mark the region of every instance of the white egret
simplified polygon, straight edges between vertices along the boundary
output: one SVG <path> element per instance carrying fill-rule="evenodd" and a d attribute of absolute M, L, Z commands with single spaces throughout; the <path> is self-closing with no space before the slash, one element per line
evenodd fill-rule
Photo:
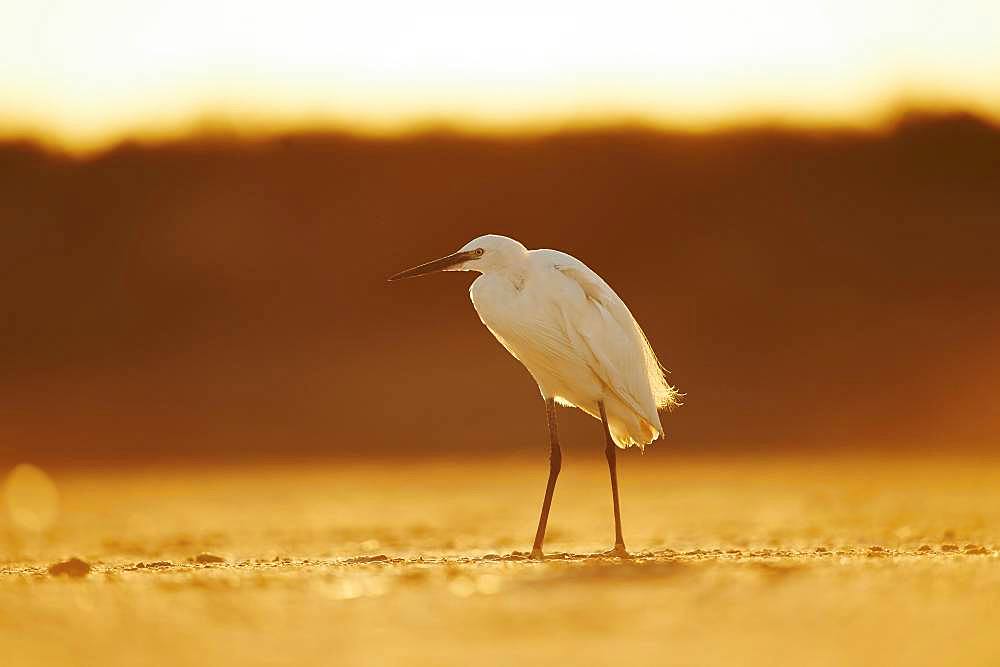
<path fill-rule="evenodd" d="M 616 466 L 616 447 L 645 446 L 664 434 L 657 409 L 679 406 L 679 392 L 666 381 L 664 371 L 637 321 L 613 289 L 584 263 L 563 252 L 548 249 L 528 250 L 516 240 L 497 235 L 487 235 L 474 239 L 455 253 L 393 275 L 389 281 L 441 271 L 475 271 L 481 273 L 469 289 L 472 301 L 483 323 L 506 349 L 525 366 L 538 385 L 545 402 L 550 438 L 550 471 L 531 556 L 540 559 L 553 491 L 562 464 L 556 424 L 555 405 L 574 406 L 603 422 L 606 442 L 605 453 L 610 473 L 615 524 L 615 547 L 609 554 L 627 557 L 622 532 Z"/>

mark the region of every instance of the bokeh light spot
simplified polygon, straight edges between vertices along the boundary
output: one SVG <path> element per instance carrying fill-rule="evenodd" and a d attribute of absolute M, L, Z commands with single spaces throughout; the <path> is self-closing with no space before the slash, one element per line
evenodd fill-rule
<path fill-rule="evenodd" d="M 6 509 L 9 517 L 14 526 L 22 530 L 32 532 L 41 532 L 51 527 L 59 513 L 59 496 L 57 487 L 49 475 L 37 466 L 25 463 L 16 465 L 7 476 L 3 486 L 3 492 Z"/>

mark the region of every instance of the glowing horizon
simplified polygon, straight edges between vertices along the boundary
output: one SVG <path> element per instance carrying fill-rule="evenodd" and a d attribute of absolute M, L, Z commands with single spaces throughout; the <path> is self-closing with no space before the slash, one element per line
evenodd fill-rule
<path fill-rule="evenodd" d="M 570 3 L 505 3 L 501 12 L 470 9 L 467 3 L 439 1 L 413 5 L 382 0 L 342 9 L 318 0 L 287 0 L 281 3 L 181 0 L 171 3 L 131 0 L 54 1 L 44 5 L 0 0 L 0 56 L 7 65 L 0 73 L 0 137 L 29 136 L 73 150 L 91 150 L 128 137 L 153 138 L 183 133 L 212 118 L 251 133 L 331 126 L 375 133 L 397 132 L 432 123 L 499 132 L 629 120 L 693 130 L 768 120 L 811 125 L 875 126 L 905 102 L 925 108 L 965 109 L 1000 120 L 1000 4 L 989 0 L 958 0 L 945 8 L 927 0 L 899 0 L 804 3 L 787 0 L 752 7 L 734 0 L 714 0 L 674 7 L 626 1 L 601 11 Z"/>

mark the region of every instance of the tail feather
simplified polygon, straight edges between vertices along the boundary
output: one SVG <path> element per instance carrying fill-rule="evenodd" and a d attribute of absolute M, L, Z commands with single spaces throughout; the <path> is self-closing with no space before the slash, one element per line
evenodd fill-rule
<path fill-rule="evenodd" d="M 607 402 L 606 409 L 608 416 L 608 426 L 613 440 L 619 448 L 625 449 L 631 446 L 638 446 L 641 450 L 663 435 L 662 427 L 659 423 L 653 424 L 645 417 L 639 414 L 632 408 L 616 398 Z"/>

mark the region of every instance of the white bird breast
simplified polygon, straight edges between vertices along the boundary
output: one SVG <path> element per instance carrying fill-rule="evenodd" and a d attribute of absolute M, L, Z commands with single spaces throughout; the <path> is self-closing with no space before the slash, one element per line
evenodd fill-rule
<path fill-rule="evenodd" d="M 561 399 L 585 409 L 601 399 L 601 388 L 598 380 L 567 334 L 560 309 L 557 304 L 554 284 L 544 284 L 541 280 L 522 279 L 520 287 L 505 276 L 487 273 L 477 279 L 470 290 L 473 303 L 483 323 L 506 349 L 525 366 L 538 384 L 544 397 Z"/>

